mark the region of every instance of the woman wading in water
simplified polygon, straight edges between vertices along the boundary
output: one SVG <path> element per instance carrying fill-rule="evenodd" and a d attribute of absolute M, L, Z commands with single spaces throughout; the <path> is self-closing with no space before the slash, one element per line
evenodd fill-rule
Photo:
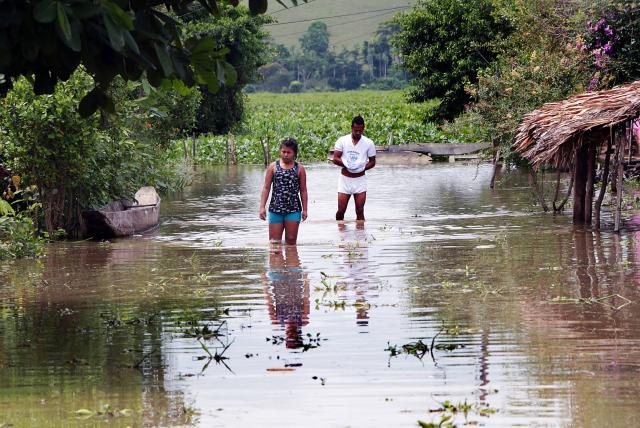
<path fill-rule="evenodd" d="M 296 245 L 299 223 L 307 219 L 307 203 L 306 172 L 303 166 L 296 161 L 299 146 L 294 138 L 282 140 L 280 147 L 280 160 L 272 163 L 267 170 L 261 197 L 259 217 L 265 221 L 268 217 L 269 229 L 269 241 L 277 243 L 281 242 L 284 231 L 286 244 Z M 272 186 L 273 188 L 268 214 L 265 207 Z"/>

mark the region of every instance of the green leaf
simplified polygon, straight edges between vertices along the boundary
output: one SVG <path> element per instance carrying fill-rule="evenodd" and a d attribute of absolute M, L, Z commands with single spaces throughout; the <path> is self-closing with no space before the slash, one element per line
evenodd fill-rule
<path fill-rule="evenodd" d="M 71 42 L 73 37 L 70 23 L 63 2 L 56 2 L 57 10 L 57 20 L 58 26 L 63 34 L 64 38 L 67 42 Z"/>
<path fill-rule="evenodd" d="M 225 83 L 227 86 L 231 86 L 235 84 L 237 80 L 237 73 L 234 67 L 229 63 L 225 61 L 223 64 L 225 72 Z"/>
<path fill-rule="evenodd" d="M 37 22 L 42 23 L 50 23 L 54 21 L 56 17 L 56 9 L 57 3 L 52 0 L 42 0 L 34 6 L 33 11 L 33 17 Z"/>
<path fill-rule="evenodd" d="M 9 215 L 13 215 L 16 213 L 15 212 L 11 205 L 5 200 L 0 198 L 0 215 L 4 216 Z"/>
<path fill-rule="evenodd" d="M 116 3 L 112 2 L 106 2 L 105 9 L 108 14 L 113 20 L 115 22 L 119 24 L 123 27 L 130 31 L 134 30 L 134 22 L 132 16 L 128 13 L 119 7 Z"/>
<path fill-rule="evenodd" d="M 217 93 L 220 87 L 218 78 L 216 74 L 212 72 L 208 72 L 210 73 L 203 74 L 202 77 L 203 77 L 205 81 L 207 86 L 207 90 L 211 93 Z"/>
<path fill-rule="evenodd" d="M 78 110 L 81 117 L 86 118 L 90 117 L 98 108 L 100 97 L 101 92 L 98 88 L 94 88 L 94 89 L 84 96 L 80 102 Z"/>
<path fill-rule="evenodd" d="M 217 17 L 220 16 L 220 10 L 219 8 L 216 0 L 201 0 L 201 4 L 212 14 Z"/>
<path fill-rule="evenodd" d="M 126 31 L 107 14 L 103 14 L 103 21 L 107 30 L 110 42 L 111 47 L 117 52 L 121 52 L 125 44 L 124 33 Z"/>
<path fill-rule="evenodd" d="M 129 31 L 124 31 L 123 34 L 125 43 L 128 48 L 132 51 L 138 55 L 140 55 L 140 50 L 138 44 Z"/>
<path fill-rule="evenodd" d="M 165 46 L 161 46 L 157 44 L 154 44 L 154 49 L 162 67 L 165 78 L 173 74 L 173 68 L 170 56 L 169 55 Z"/>
<path fill-rule="evenodd" d="M 100 108 L 108 113 L 113 114 L 115 113 L 115 105 L 112 98 L 103 92 L 100 97 L 98 99 L 98 104 Z"/>
<path fill-rule="evenodd" d="M 195 46 L 192 50 L 192 55 L 199 55 L 206 54 L 212 51 L 216 48 L 216 41 L 212 36 L 208 36 L 201 39 L 197 42 Z"/>
<path fill-rule="evenodd" d="M 267 0 L 249 0 L 249 6 L 250 12 L 254 15 L 260 14 L 264 14 L 267 10 L 268 4 Z"/>

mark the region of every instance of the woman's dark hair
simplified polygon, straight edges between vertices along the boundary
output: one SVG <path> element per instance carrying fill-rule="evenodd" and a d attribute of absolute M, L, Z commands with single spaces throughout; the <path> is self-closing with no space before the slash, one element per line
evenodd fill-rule
<path fill-rule="evenodd" d="M 294 152 L 294 158 L 297 158 L 298 152 L 298 142 L 293 138 L 287 138 L 281 141 L 280 148 L 286 147 L 290 149 Z"/>
<path fill-rule="evenodd" d="M 359 116 L 355 116 L 352 120 L 351 126 L 353 127 L 355 125 L 360 125 L 364 126 L 365 124 L 364 119 L 362 116 L 358 115 Z"/>

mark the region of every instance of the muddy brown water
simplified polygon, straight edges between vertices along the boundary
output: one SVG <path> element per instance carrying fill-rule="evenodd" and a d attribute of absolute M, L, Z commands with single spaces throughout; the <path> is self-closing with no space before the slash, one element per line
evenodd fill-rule
<path fill-rule="evenodd" d="M 337 170 L 327 165 L 309 165 L 310 219 L 301 226 L 298 248 L 270 252 L 266 240 L 266 225 L 256 217 L 263 170 L 259 167 L 209 168 L 198 172 L 196 182 L 181 194 L 163 201 L 161 229 L 150 235 L 106 242 L 71 242 L 51 244 L 42 259 L 3 263 L 0 269 L 0 426 L 200 426 L 329 427 L 416 426 L 418 421 L 438 423 L 452 411 L 443 412 L 443 403 L 471 405 L 466 418 L 461 412 L 453 415 L 457 425 L 506 426 L 634 426 L 640 418 L 637 396 L 640 392 L 640 233 L 632 224 L 619 235 L 572 228 L 569 217 L 536 213 L 527 180 L 515 174 L 498 189 L 489 190 L 490 165 L 436 164 L 424 167 L 380 167 L 371 171 L 364 229 L 355 225 L 352 205 L 344 225 L 331 220 L 335 210 Z"/>

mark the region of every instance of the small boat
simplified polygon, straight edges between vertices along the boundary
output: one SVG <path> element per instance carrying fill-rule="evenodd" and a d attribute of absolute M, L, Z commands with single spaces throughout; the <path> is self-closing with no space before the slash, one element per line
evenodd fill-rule
<path fill-rule="evenodd" d="M 134 196 L 134 200 L 123 199 L 111 202 L 96 210 L 82 211 L 82 217 L 86 236 L 101 239 L 107 238 L 128 236 L 155 228 L 158 224 L 161 199 L 153 187 L 147 186 L 139 189 Z"/>

